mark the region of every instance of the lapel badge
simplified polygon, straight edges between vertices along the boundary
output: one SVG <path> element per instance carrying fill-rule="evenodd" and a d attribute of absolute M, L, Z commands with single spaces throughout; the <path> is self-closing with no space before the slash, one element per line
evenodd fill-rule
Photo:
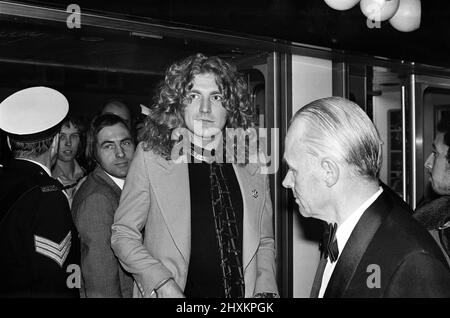
<path fill-rule="evenodd" d="M 258 191 L 255 189 L 252 190 L 252 195 L 254 198 L 258 198 Z"/>

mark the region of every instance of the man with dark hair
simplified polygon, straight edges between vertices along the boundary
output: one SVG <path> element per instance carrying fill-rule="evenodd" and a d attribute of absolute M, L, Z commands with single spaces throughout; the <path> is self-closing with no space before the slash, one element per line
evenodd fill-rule
<path fill-rule="evenodd" d="M 0 104 L 0 128 L 6 132 L 9 144 L 14 158 L 6 165 L 4 173 L 0 178 L 0 250 L 4 252 L 0 260 L 0 271 L 3 276 L 0 286 L 0 297 L 78 297 L 77 283 L 79 276 L 74 278 L 75 284 L 69 276 L 74 271 L 79 274 L 79 247 L 78 236 L 71 217 L 69 205 L 60 183 L 51 177 L 50 168 L 55 161 L 58 151 L 58 142 L 60 123 L 67 113 L 69 106 L 66 98 L 55 90 L 44 87 L 33 87 L 14 93 Z"/>
<path fill-rule="evenodd" d="M 437 133 L 432 146 L 433 150 L 425 162 L 425 167 L 428 171 L 430 183 L 433 190 L 438 197 L 422 204 L 416 209 L 414 216 L 421 224 L 427 228 L 445 254 L 448 263 L 450 264 L 450 146 L 450 122 L 442 120 L 437 127 Z"/>
<path fill-rule="evenodd" d="M 68 197 L 70 206 L 79 183 L 86 173 L 85 169 L 81 167 L 76 158 L 83 150 L 83 142 L 82 137 L 84 129 L 80 120 L 72 115 L 68 115 L 62 122 L 59 140 L 59 149 L 56 163 L 53 167 L 52 172 L 52 176 L 60 181 L 64 187 L 64 190 Z"/>
<path fill-rule="evenodd" d="M 81 259 L 82 285 L 80 291 L 82 297 L 131 297 L 133 282 L 131 275 L 125 272 L 120 265 L 111 248 L 111 226 L 128 170 L 131 161 L 134 153 L 135 146 L 126 122 L 118 116 L 107 113 L 93 119 L 87 138 L 87 159 L 96 163 L 96 168 L 88 176 L 77 192 L 73 201 L 72 212 L 74 220 L 80 235 L 81 245 Z"/>
<path fill-rule="evenodd" d="M 134 297 L 240 298 L 247 297 L 273 297 L 278 295 L 275 271 L 275 253 L 273 227 L 273 212 L 267 175 L 261 173 L 262 166 L 255 162 L 228 160 L 225 164 L 220 155 L 224 153 L 220 141 L 228 131 L 245 131 L 253 127 L 253 111 L 249 99 L 246 81 L 239 73 L 235 66 L 216 56 L 207 57 L 202 54 L 196 54 L 174 63 L 169 67 L 147 118 L 144 132 L 129 171 L 119 206 L 115 214 L 111 240 L 113 249 L 126 270 L 133 274 L 136 282 Z M 240 153 L 232 147 L 226 150 L 227 159 L 247 154 L 245 149 Z M 184 154 L 179 157 L 179 144 L 186 145 Z"/>

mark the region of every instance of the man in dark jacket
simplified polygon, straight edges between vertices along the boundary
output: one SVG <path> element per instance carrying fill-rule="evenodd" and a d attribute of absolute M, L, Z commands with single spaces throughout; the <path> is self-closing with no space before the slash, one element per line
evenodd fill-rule
<path fill-rule="evenodd" d="M 446 121 L 441 121 L 437 127 L 438 132 L 433 143 L 433 151 L 426 160 L 425 166 L 429 174 L 430 183 L 433 190 L 438 197 L 419 206 L 415 211 L 414 216 L 422 225 L 426 227 L 444 252 L 449 265 L 450 263 L 450 147 L 450 122 Z"/>
<path fill-rule="evenodd" d="M 32 87 L 13 94 L 0 104 L 0 128 L 8 134 L 8 141 L 14 157 L 5 167 L 0 179 L 0 248 L 3 252 L 0 262 L 0 271 L 3 276 L 0 286 L 0 297 L 77 297 L 79 281 L 79 244 L 76 230 L 72 221 L 67 197 L 63 194 L 61 184 L 51 177 L 50 169 L 56 158 L 58 149 L 59 125 L 69 109 L 67 99 L 60 93 L 47 87 Z"/>
<path fill-rule="evenodd" d="M 132 298 L 133 280 L 132 276 L 121 267 L 111 248 L 111 228 L 114 218 L 114 214 L 119 204 L 120 197 L 135 148 L 131 133 L 126 122 L 119 116 L 109 113 L 95 117 L 89 130 L 87 144 L 87 157 L 97 165 L 94 171 L 90 173 L 75 195 L 72 208 L 73 219 L 80 234 L 81 248 L 81 266 L 82 276 L 81 297 L 103 297 Z"/>
<path fill-rule="evenodd" d="M 373 124 L 361 108 L 351 101 L 336 96 L 315 101 L 300 109 L 294 116 L 287 134 L 284 158 L 290 168 L 282 185 L 292 189 L 301 214 L 306 217 L 312 217 L 328 223 L 321 247 L 322 255 L 311 292 L 312 297 L 450 297 L 450 272 L 441 251 L 427 231 L 411 217 L 412 211 L 397 198 L 393 197 L 380 187 L 378 179 L 382 161 L 381 141 Z"/>

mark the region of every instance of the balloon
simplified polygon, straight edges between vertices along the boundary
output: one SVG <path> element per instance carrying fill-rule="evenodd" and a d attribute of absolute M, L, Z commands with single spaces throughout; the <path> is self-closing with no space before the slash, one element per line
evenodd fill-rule
<path fill-rule="evenodd" d="M 400 0 L 361 0 L 360 5 L 361 10 L 364 15 L 368 18 L 375 21 L 384 21 L 393 17 L 396 12 L 399 8 Z"/>
<path fill-rule="evenodd" d="M 360 0 L 324 0 L 327 4 L 327 5 L 336 10 L 347 10 L 355 6 Z"/>
<path fill-rule="evenodd" d="M 419 28 L 421 20 L 421 4 L 420 0 L 400 0 L 400 4 L 398 9 L 394 16 L 389 20 L 390 24 L 395 28 L 400 31 L 405 32 L 410 32 L 415 30 Z"/>

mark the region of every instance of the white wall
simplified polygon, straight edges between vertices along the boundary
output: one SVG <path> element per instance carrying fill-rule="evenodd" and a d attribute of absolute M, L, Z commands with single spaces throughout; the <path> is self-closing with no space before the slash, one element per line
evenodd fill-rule
<path fill-rule="evenodd" d="M 314 100 L 332 95 L 332 62 L 328 60 L 298 56 L 292 56 L 292 92 L 293 114 L 304 105 Z M 302 226 L 305 220 L 298 217 L 298 210 L 294 211 L 293 246 L 294 250 L 293 257 L 294 286 L 293 291 L 293 297 L 309 297 L 315 273 L 319 260 L 319 252 L 317 243 L 306 240 Z"/>

